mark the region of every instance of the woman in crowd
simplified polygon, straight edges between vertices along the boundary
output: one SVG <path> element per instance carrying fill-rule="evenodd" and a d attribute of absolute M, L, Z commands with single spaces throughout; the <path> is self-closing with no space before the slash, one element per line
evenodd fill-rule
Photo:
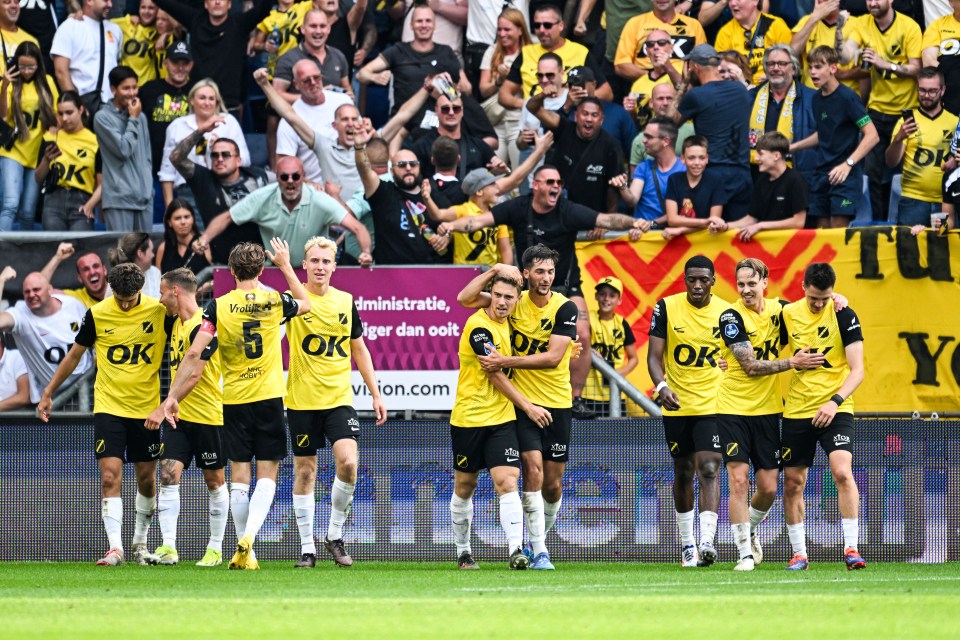
<path fill-rule="evenodd" d="M 184 200 L 175 199 L 167 206 L 163 221 L 164 231 L 164 240 L 157 249 L 155 263 L 162 273 L 166 273 L 176 268 L 185 267 L 197 274 L 211 264 L 211 256 L 208 248 L 202 253 L 196 253 L 192 248 L 193 241 L 200 236 L 200 231 L 196 223 L 196 216 L 193 207 Z"/>
<path fill-rule="evenodd" d="M 719 70 L 721 77 L 725 80 L 738 81 L 745 85 L 748 89 L 752 87 L 753 75 L 746 58 L 743 54 L 733 50 L 720 52 L 720 65 Z"/>
<path fill-rule="evenodd" d="M 170 154 L 178 143 L 196 130 L 206 127 L 214 121 L 219 122 L 189 154 L 188 158 L 195 163 L 210 169 L 211 165 L 208 156 L 208 145 L 218 138 L 229 138 L 236 142 L 240 149 L 242 166 L 250 166 L 250 154 L 240 125 L 234 116 L 228 113 L 216 83 L 208 79 L 204 79 L 197 82 L 188 94 L 191 112 L 172 121 L 166 131 L 166 136 L 161 165 L 158 175 L 162 188 L 165 206 L 176 197 L 193 203 L 194 199 L 183 179 L 173 166 L 169 158 Z"/>
<path fill-rule="evenodd" d="M 480 65 L 479 91 L 483 99 L 482 106 L 488 118 L 495 128 L 499 139 L 497 153 L 503 161 L 513 168 L 519 167 L 519 152 L 515 143 L 519 133 L 520 109 L 506 109 L 498 103 L 498 92 L 521 48 L 532 41 L 522 12 L 514 8 L 507 8 L 502 11 L 498 18 L 497 29 L 497 40 L 487 48 Z"/>
<path fill-rule="evenodd" d="M 49 231 L 90 231 L 94 230 L 95 210 L 100 201 L 102 177 L 100 166 L 99 150 L 96 135 L 89 127 L 89 115 L 78 94 L 73 90 L 65 92 L 58 100 L 57 113 L 59 126 L 56 132 L 45 132 L 43 147 L 34 177 L 44 194 L 42 218 L 43 229 Z"/>
<path fill-rule="evenodd" d="M 52 78 L 46 75 L 42 54 L 37 44 L 27 41 L 17 46 L 13 57 L 15 64 L 8 67 L 0 84 L 0 120 L 4 120 L 4 144 L 0 151 L 0 183 L 4 192 L 0 201 L 0 231 L 11 231 L 15 217 L 19 221 L 21 230 L 33 230 L 39 189 L 34 179 L 43 133 L 58 124 L 54 107 L 57 97 L 56 86 Z"/>
<path fill-rule="evenodd" d="M 132 232 L 121 237 L 118 241 L 116 248 L 109 250 L 109 260 L 111 268 L 121 263 L 134 263 L 144 272 L 145 282 L 142 291 L 145 295 L 156 298 L 160 297 L 160 289 L 161 271 L 153 263 L 155 255 L 153 243 L 148 233 L 142 232 Z M 108 287 L 107 296 L 113 294 Z"/>

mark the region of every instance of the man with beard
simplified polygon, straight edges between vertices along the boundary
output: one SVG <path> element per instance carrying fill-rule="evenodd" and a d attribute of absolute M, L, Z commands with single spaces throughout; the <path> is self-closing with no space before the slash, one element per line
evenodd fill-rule
<path fill-rule="evenodd" d="M 369 266 L 372 261 L 370 236 L 365 227 L 344 207 L 329 195 L 308 185 L 304 186 L 304 172 L 302 164 L 298 158 L 284 157 L 277 162 L 277 183 L 263 187 L 212 220 L 195 243 L 205 250 L 209 243 L 232 224 L 254 222 L 259 226 L 263 245 L 269 244 L 271 238 L 277 237 L 291 244 L 291 260 L 298 262 L 303 262 L 303 248 L 308 240 L 318 234 L 324 232 L 333 224 L 339 225 L 357 235 L 363 250 L 359 257 L 361 266 Z"/>
<path fill-rule="evenodd" d="M 92 252 L 81 255 L 77 260 L 76 265 L 77 278 L 82 286 L 76 289 L 65 289 L 62 293 L 77 299 L 88 308 L 103 300 L 107 290 L 107 272 L 99 255 Z M 40 272 L 48 281 L 52 281 L 54 275 L 59 265 L 76 251 L 75 246 L 67 241 L 59 245 L 57 251 Z"/>
<path fill-rule="evenodd" d="M 450 237 L 434 233 L 426 223 L 425 208 L 420 192 L 421 179 L 420 162 L 411 150 L 399 150 L 392 158 L 392 181 L 382 180 L 372 167 L 365 149 L 374 132 L 364 129 L 354 133 L 355 162 L 363 185 L 365 199 L 371 207 L 377 240 L 374 257 L 379 265 L 391 265 L 431 264 L 440 261 L 439 256 L 449 248 Z"/>
<path fill-rule="evenodd" d="M 437 231 L 444 235 L 450 232 L 468 233 L 491 226 L 505 224 L 513 228 L 517 253 L 523 255 L 527 248 L 539 243 L 559 253 L 555 267 L 555 281 L 551 277 L 551 284 L 555 290 L 562 292 L 575 303 L 579 310 L 577 332 L 583 348 L 589 348 L 590 325 L 588 311 L 581 288 L 581 275 L 575 252 L 575 240 L 578 232 L 598 228 L 612 230 L 629 230 L 631 239 L 635 239 L 650 228 L 650 222 L 615 213 L 600 213 L 560 197 L 564 182 L 557 168 L 551 165 L 544 165 L 535 171 L 531 194 L 497 205 L 489 212 L 441 224 Z M 581 395 L 590 367 L 589 358 L 579 358 L 572 361 L 571 375 L 573 416 L 579 418 L 592 418 L 595 414 L 584 404 Z"/>

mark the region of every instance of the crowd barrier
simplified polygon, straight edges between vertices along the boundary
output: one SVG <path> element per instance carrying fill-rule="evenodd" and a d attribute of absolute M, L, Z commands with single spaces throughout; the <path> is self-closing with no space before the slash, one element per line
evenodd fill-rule
<path fill-rule="evenodd" d="M 678 541 L 671 492 L 672 466 L 662 440 L 662 424 L 654 419 L 575 422 L 560 520 L 546 540 L 556 561 L 677 561 Z M 860 549 L 867 561 L 911 561 L 936 563 L 960 559 L 960 466 L 960 423 L 950 421 L 858 420 L 854 472 L 861 492 Z M 92 424 L 85 420 L 44 425 L 26 420 L 0 427 L 0 512 L 4 534 L 0 539 L 0 561 L 91 561 L 107 549 L 100 516 L 99 476 L 92 449 Z M 378 429 L 365 420 L 361 436 L 359 478 L 352 512 L 344 532 L 349 552 L 359 560 L 455 561 L 448 506 L 453 480 L 448 423 L 433 421 L 389 422 Z M 834 485 L 822 454 L 810 472 L 806 500 L 808 546 L 813 562 L 839 562 L 841 535 Z M 288 457 L 281 467 L 275 503 L 256 543 L 259 558 L 292 560 L 299 557 L 299 540 L 292 507 L 292 460 Z M 200 473 L 193 467 L 182 476 L 178 548 L 182 562 L 199 559 L 208 537 L 207 494 Z M 474 549 L 482 560 L 503 560 L 505 541 L 498 523 L 497 502 L 489 476 L 483 472 L 475 500 Z M 779 497 L 760 533 L 769 561 L 785 562 L 791 557 Z M 320 540 L 326 532 L 333 467 L 329 449 L 320 453 L 315 534 Z M 124 542 L 128 544 L 133 530 L 134 479 L 131 466 L 124 467 Z M 718 540 L 721 562 L 732 562 L 736 555 L 727 520 L 726 497 L 721 503 Z M 235 543 L 232 522 L 223 545 L 228 554 Z M 151 549 L 159 544 L 159 529 L 155 520 L 149 538 Z M 726 474 L 721 495 L 726 496 Z"/>

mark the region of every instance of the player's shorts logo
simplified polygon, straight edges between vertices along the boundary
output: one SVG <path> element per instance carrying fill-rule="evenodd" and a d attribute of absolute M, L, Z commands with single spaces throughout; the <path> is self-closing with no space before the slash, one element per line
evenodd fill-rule
<path fill-rule="evenodd" d="M 783 461 L 788 462 L 792 459 L 792 449 L 786 447 L 782 449 L 781 458 Z"/>
<path fill-rule="evenodd" d="M 736 456 L 739 451 L 739 446 L 737 442 L 730 442 L 732 443 L 727 443 L 726 448 L 726 452 L 727 456 Z"/>
<path fill-rule="evenodd" d="M 95 453 L 103 453 L 105 450 L 105 439 L 98 439 L 95 444 Z"/>
<path fill-rule="evenodd" d="M 458 454 L 456 457 L 456 467 L 466 467 L 468 463 L 468 459 L 466 455 Z"/>
<path fill-rule="evenodd" d="M 309 438 L 308 434 L 297 434 L 297 446 L 302 448 L 309 446 Z"/>
<path fill-rule="evenodd" d="M 679 443 L 675 441 L 670 441 L 669 444 L 669 449 L 671 453 L 677 453 L 679 449 Z"/>

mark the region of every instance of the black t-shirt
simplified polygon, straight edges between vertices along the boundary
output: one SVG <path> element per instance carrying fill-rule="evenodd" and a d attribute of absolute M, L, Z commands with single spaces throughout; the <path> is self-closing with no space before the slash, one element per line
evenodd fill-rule
<path fill-rule="evenodd" d="M 498 135 L 479 102 L 469 95 L 461 95 L 464 109 L 461 124 L 461 131 L 475 138 L 492 138 L 496 139 Z M 435 100 L 429 98 L 423 108 L 410 119 L 410 123 L 416 123 L 414 127 L 408 126 L 412 140 L 418 140 L 429 132 L 437 129 L 438 123 Z"/>
<path fill-rule="evenodd" d="M 709 217 L 711 207 L 723 204 L 722 181 L 715 173 L 705 171 L 696 187 L 689 186 L 687 172 L 672 173 L 668 178 L 665 199 L 676 202 L 679 214 L 685 217 L 705 219 Z"/>
<path fill-rule="evenodd" d="M 16 22 L 17 26 L 36 38 L 40 46 L 40 50 L 44 52 L 46 64 L 49 64 L 50 58 L 49 54 L 57 27 L 54 17 L 54 0 L 48 0 L 44 2 L 33 1 L 21 2 L 21 7 L 19 17 Z M 53 68 L 47 67 L 48 74 L 53 75 Z"/>
<path fill-rule="evenodd" d="M 812 109 L 818 135 L 818 144 L 817 148 L 818 158 L 817 166 L 818 170 L 826 172 L 846 161 L 859 144 L 861 125 L 870 119 L 866 109 L 857 93 L 841 83 L 831 94 L 825 96 L 819 91 L 815 93 L 812 99 Z M 713 153 L 711 146 L 711 159 Z"/>
<path fill-rule="evenodd" d="M 462 192 L 462 183 L 458 180 L 454 180 L 431 177 L 430 182 L 432 190 L 432 197 L 438 208 L 442 209 L 465 203 L 469 197 Z M 428 221 L 433 228 L 434 226 L 433 221 Z"/>
<path fill-rule="evenodd" d="M 749 167 L 749 147 L 748 124 L 752 106 L 752 102 L 746 88 L 739 82 L 713 81 L 706 84 L 692 88 L 682 97 L 679 107 L 683 120 L 693 120 L 697 134 L 707 138 L 709 145 L 710 164 L 716 166 L 732 166 Z"/>
<path fill-rule="evenodd" d="M 461 66 L 454 52 L 449 46 L 435 43 L 433 49 L 426 53 L 414 51 L 409 43 L 400 43 L 387 49 L 381 54 L 386 60 L 393 75 L 393 86 L 394 98 L 393 113 L 420 89 L 426 76 L 448 72 L 456 85 L 459 81 Z"/>
<path fill-rule="evenodd" d="M 339 18 L 330 27 L 330 32 L 326 44 L 339 50 L 346 56 L 348 64 L 348 77 L 352 78 L 354 66 L 353 58 L 357 48 L 357 43 L 351 41 L 351 35 L 347 17 L 348 13 L 355 3 L 349 0 L 339 0 Z M 362 42 L 363 33 L 369 28 L 375 29 L 375 19 L 372 5 L 368 5 L 356 34 L 357 42 Z"/>
<path fill-rule="evenodd" d="M 473 137 L 461 131 L 461 138 L 455 141 L 460 148 L 461 164 L 457 169 L 457 176 L 462 180 L 468 172 L 478 168 L 485 168 L 496 154 L 482 139 Z M 440 136 L 440 132 L 434 129 L 427 132 L 407 147 L 416 154 L 421 164 L 421 175 L 431 176 L 436 172 L 431 160 L 431 152 L 433 144 Z"/>
<path fill-rule="evenodd" d="M 434 264 L 441 261 L 439 256 L 428 243 L 419 227 L 426 222 L 425 207 L 419 194 L 408 193 L 398 188 L 393 182 L 381 181 L 376 191 L 367 200 L 370 205 L 374 222 L 376 242 L 374 252 L 375 263 L 382 265 Z"/>
<path fill-rule="evenodd" d="M 787 219 L 800 212 L 808 210 L 808 189 L 804 180 L 798 171 L 788 167 L 778 179 L 771 181 L 766 174 L 761 174 L 754 186 L 749 215 L 760 221 L 774 221 Z"/>
<path fill-rule="evenodd" d="M 556 166 L 561 176 L 566 182 L 567 194 L 571 201 L 597 211 L 606 211 L 609 180 L 624 172 L 622 155 L 617 141 L 605 131 L 601 130 L 592 141 L 586 141 L 577 135 L 575 122 L 562 118 L 555 132 L 555 142 L 546 159 L 546 163 Z"/>
<path fill-rule="evenodd" d="M 141 101 L 143 112 L 147 117 L 152 153 L 152 166 L 155 174 L 159 171 L 162 160 L 162 155 L 165 143 L 165 133 L 170 123 L 175 119 L 189 113 L 189 106 L 188 95 L 195 81 L 191 78 L 185 86 L 179 88 L 175 87 L 164 79 L 156 79 L 146 83 L 139 90 L 138 96 Z"/>
<path fill-rule="evenodd" d="M 262 169 L 255 167 L 241 167 L 240 172 L 240 180 L 230 185 L 224 185 L 208 168 L 195 164 L 193 175 L 185 180 L 194 195 L 199 215 L 206 226 L 211 220 L 250 193 L 266 183 L 266 174 Z M 226 264 L 230 252 L 235 245 L 241 242 L 250 242 L 262 244 L 262 239 L 257 225 L 251 221 L 240 225 L 232 224 L 211 242 L 211 256 L 215 263 Z"/>
<path fill-rule="evenodd" d="M 579 266 L 576 259 L 575 246 L 577 232 L 595 229 L 598 212 L 562 198 L 554 209 L 544 214 L 535 212 L 532 207 L 532 195 L 513 199 L 495 206 L 491 210 L 496 225 L 504 224 L 510 226 L 514 231 L 516 254 L 519 258 L 530 245 L 541 243 L 559 252 L 559 262 L 556 266 L 555 287 L 578 287 L 581 281 Z"/>

